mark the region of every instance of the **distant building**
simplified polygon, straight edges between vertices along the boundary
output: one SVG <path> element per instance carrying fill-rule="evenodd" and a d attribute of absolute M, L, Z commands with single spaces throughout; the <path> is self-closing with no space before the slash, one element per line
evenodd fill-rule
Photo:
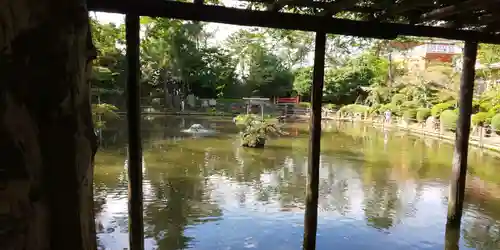
<path fill-rule="evenodd" d="M 405 63 L 408 70 L 412 72 L 425 70 L 429 62 L 442 62 L 453 63 L 454 56 L 455 57 L 462 54 L 462 47 L 458 45 L 458 43 L 454 41 L 448 41 L 444 40 L 440 41 L 430 40 L 429 41 L 415 42 L 392 42 L 391 45 L 394 49 L 389 56 L 395 62 L 400 62 Z"/>

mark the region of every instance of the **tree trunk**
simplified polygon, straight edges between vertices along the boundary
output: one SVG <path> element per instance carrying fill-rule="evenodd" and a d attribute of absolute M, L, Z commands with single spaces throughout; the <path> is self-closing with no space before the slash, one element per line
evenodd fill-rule
<path fill-rule="evenodd" d="M 8 0 L 0 3 L 0 156 L 2 162 L 0 166 L 0 249 L 16 250 L 21 249 L 81 250 L 96 249 L 92 193 L 93 158 L 97 145 L 92 122 L 87 75 L 91 56 L 95 54 L 89 35 L 88 13 L 83 0 Z"/>

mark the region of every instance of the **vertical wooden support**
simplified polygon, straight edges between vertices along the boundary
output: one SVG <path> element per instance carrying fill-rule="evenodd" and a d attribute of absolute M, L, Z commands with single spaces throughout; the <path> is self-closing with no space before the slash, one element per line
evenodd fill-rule
<path fill-rule="evenodd" d="M 460 227 L 464 198 L 465 187 L 467 168 L 467 159 L 471 119 L 473 94 L 475 73 L 475 67 L 478 43 L 474 41 L 466 41 L 464 50 L 462 71 L 460 87 L 459 108 L 459 115 L 457 123 L 456 136 L 452 166 L 452 175 L 449 192 L 448 207 L 447 225 L 456 228 Z"/>
<path fill-rule="evenodd" d="M 445 245 L 444 250 L 459 250 L 460 230 L 460 228 L 448 227 L 447 225 L 445 233 Z"/>
<path fill-rule="evenodd" d="M 323 32 L 317 32 L 315 40 L 315 53 L 313 73 L 313 83 L 311 93 L 311 97 L 312 109 L 310 121 L 310 136 L 308 158 L 308 174 L 306 192 L 306 206 L 304 222 L 304 231 L 303 250 L 315 250 L 316 243 L 317 221 L 318 192 L 319 178 L 320 150 L 321 128 L 321 115 L 324 77 L 325 55 L 326 34 Z"/>
<path fill-rule="evenodd" d="M 141 136 L 140 124 L 141 116 L 140 103 L 139 68 L 139 42 L 140 44 L 139 33 L 140 28 L 139 21 L 139 17 L 135 15 L 126 15 L 126 50 L 128 75 L 127 84 L 127 101 L 128 141 L 129 157 L 128 162 L 129 196 L 129 237 L 131 250 L 140 250 L 144 249 L 143 224 L 143 201 L 142 178 L 142 159 Z"/>

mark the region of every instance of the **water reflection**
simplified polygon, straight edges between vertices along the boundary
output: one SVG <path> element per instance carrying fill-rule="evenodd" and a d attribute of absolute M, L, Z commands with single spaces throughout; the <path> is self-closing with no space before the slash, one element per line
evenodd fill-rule
<path fill-rule="evenodd" d="M 264 149 L 241 148 L 235 135 L 237 130 L 230 122 L 194 119 L 158 119 L 143 125 L 145 129 L 144 157 L 146 165 L 144 176 L 146 249 L 153 249 L 300 249 L 303 229 L 303 215 L 307 166 L 307 126 L 292 126 L 293 137 L 272 140 Z M 500 182 L 494 174 L 500 160 L 472 151 L 470 159 L 472 167 L 468 183 L 462 237 L 458 242 L 458 232 L 448 230 L 445 238 L 446 199 L 452 147 L 430 139 L 416 139 L 397 132 L 386 132 L 356 125 L 335 123 L 324 125 L 331 132 L 323 134 L 320 177 L 318 249 L 458 249 L 500 249 L 500 215 Z M 122 249 L 128 246 L 127 223 L 127 188 L 125 171 L 123 167 L 126 151 L 122 139 L 116 139 L 96 157 L 95 200 L 100 246 L 111 249 Z M 184 137 L 177 131 L 196 123 L 219 130 L 220 136 L 209 138 L 196 138 Z"/>

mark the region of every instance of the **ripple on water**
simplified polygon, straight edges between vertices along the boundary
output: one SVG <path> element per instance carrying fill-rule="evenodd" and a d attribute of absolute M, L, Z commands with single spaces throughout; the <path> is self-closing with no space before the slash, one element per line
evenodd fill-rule
<path fill-rule="evenodd" d="M 156 147 L 144 148 L 145 170 L 144 175 L 145 249 L 190 249 L 204 250 L 227 249 L 282 249 L 286 250 L 301 249 L 303 233 L 307 168 L 307 138 L 301 137 L 270 140 L 270 147 L 263 150 L 242 150 L 230 135 L 225 138 L 204 138 L 176 141 L 175 145 L 167 140 L 151 138 Z M 319 192 L 317 250 L 342 249 L 373 249 L 396 250 L 421 249 L 440 250 L 444 249 L 447 191 L 452 149 L 449 145 L 410 137 L 387 135 L 377 130 L 342 125 L 337 133 L 324 133 L 322 139 L 323 150 L 321 158 Z M 468 186 L 462 228 L 461 249 L 499 249 L 500 235 L 500 203 L 494 183 L 500 183 L 495 176 L 480 173 L 494 173 L 500 161 L 485 155 L 470 158 L 470 167 L 475 170 L 474 182 Z M 117 152 L 97 155 L 95 176 L 96 220 L 99 224 L 100 247 L 111 249 L 128 248 L 127 185 L 123 168 L 124 156 Z"/>

